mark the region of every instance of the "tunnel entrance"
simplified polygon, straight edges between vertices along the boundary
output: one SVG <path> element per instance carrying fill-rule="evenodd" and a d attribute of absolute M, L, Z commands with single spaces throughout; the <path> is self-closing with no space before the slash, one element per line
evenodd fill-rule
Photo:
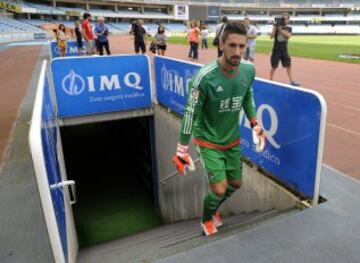
<path fill-rule="evenodd" d="M 158 212 L 157 188 L 156 179 L 153 118 L 148 116 L 136 118 L 88 124 L 62 127 L 61 134 L 66 168 L 68 179 L 76 181 L 77 197 L 77 202 L 73 207 L 74 217 L 80 249 L 86 247 L 127 236 L 163 224 Z"/>

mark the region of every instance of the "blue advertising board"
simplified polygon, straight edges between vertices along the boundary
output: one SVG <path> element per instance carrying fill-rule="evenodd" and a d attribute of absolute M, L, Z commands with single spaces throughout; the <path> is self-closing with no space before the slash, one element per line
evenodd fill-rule
<path fill-rule="evenodd" d="M 267 138 L 267 143 L 264 151 L 260 153 L 255 152 L 250 126 L 243 111 L 240 115 L 240 130 L 243 154 L 256 164 L 299 193 L 314 200 L 318 194 L 320 170 L 320 166 L 322 155 L 323 130 L 326 108 L 322 97 L 314 92 L 256 78 L 253 85 L 258 120 L 264 128 Z M 201 66 L 186 62 L 160 57 L 155 57 L 154 63 L 157 97 L 159 103 L 182 115 L 184 111 L 186 100 L 186 84 Z"/>
<path fill-rule="evenodd" d="M 191 63 L 184 63 L 183 61 L 171 59 L 163 58 L 155 55 L 154 60 L 154 69 L 156 81 L 156 90 L 157 100 L 170 109 L 183 116 L 186 102 L 186 96 L 187 92 L 186 90 L 187 84 L 200 68 L 202 66 L 197 64 Z"/>
<path fill-rule="evenodd" d="M 79 52 L 78 48 L 77 41 L 73 40 L 69 40 L 68 39 L 67 44 L 66 56 L 79 56 Z M 60 54 L 57 46 L 57 42 L 55 41 L 51 41 L 50 44 L 50 50 L 51 58 L 55 58 L 60 56 Z M 85 49 L 85 41 L 83 41 L 83 46 Z"/>
<path fill-rule="evenodd" d="M 67 58 L 58 58 L 51 61 L 51 68 L 58 108 L 59 116 L 61 118 L 90 115 L 111 112 L 151 107 L 151 93 L 149 63 L 148 57 L 144 55 L 122 55 L 118 56 L 107 56 Z"/>
<path fill-rule="evenodd" d="M 52 202 L 54 209 L 61 242 L 61 244 L 65 259 L 67 262 L 68 254 L 66 224 L 65 212 L 64 195 L 62 187 L 50 187 L 51 186 L 62 182 L 59 161 L 57 155 L 57 142 L 58 138 L 57 129 L 57 121 L 54 109 L 54 105 L 52 102 L 50 94 L 49 82 L 46 75 L 44 83 L 43 99 L 41 117 L 41 138 L 46 171 L 51 195 Z"/>

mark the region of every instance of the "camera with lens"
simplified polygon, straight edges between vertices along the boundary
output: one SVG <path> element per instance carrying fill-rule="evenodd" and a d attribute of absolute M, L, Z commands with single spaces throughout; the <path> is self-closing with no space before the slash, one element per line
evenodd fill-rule
<path fill-rule="evenodd" d="M 275 26 L 279 27 L 280 26 L 284 26 L 286 25 L 285 18 L 283 17 L 275 17 Z"/>

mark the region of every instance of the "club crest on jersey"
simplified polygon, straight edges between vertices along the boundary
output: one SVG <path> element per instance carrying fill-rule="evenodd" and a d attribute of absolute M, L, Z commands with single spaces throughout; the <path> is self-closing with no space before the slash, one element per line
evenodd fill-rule
<path fill-rule="evenodd" d="M 249 86 L 247 85 L 249 84 L 247 79 L 242 79 L 240 82 L 241 86 L 245 87 Z"/>

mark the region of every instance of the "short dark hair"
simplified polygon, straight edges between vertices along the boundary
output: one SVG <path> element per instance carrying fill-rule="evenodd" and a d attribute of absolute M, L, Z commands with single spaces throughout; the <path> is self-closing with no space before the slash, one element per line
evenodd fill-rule
<path fill-rule="evenodd" d="M 227 23 L 228 21 L 228 20 L 227 16 L 223 16 L 222 19 L 222 20 L 223 23 Z"/>
<path fill-rule="evenodd" d="M 285 12 L 284 11 L 281 15 L 282 17 L 286 16 L 289 20 L 290 16 L 289 13 Z"/>
<path fill-rule="evenodd" d="M 228 35 L 233 34 L 237 34 L 247 36 L 247 31 L 245 27 L 242 23 L 236 22 L 231 22 L 226 25 L 221 38 L 222 42 L 225 42 L 228 36 Z"/>
<path fill-rule="evenodd" d="M 87 19 L 87 18 L 91 17 L 91 14 L 86 12 L 83 14 L 83 19 Z"/>

